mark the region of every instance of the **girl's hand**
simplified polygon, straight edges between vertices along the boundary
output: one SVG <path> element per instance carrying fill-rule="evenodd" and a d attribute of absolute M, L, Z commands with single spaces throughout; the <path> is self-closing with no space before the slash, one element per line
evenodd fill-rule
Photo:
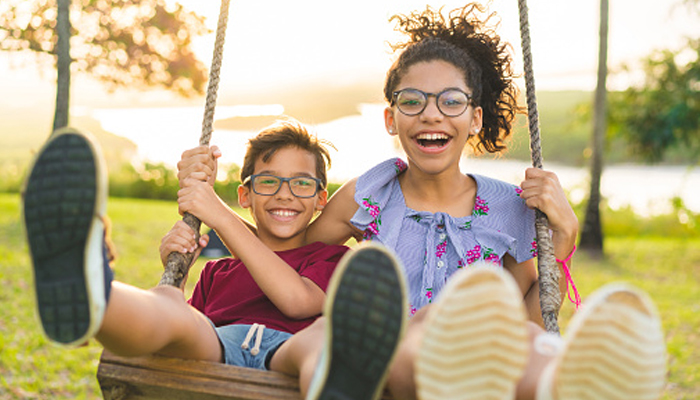
<path fill-rule="evenodd" d="M 178 177 L 180 184 L 180 188 L 184 187 L 184 181 L 187 179 L 195 179 L 200 181 L 207 182 L 213 187 L 216 179 L 218 164 L 217 159 L 221 156 L 221 152 L 217 146 L 199 146 L 183 152 L 180 162 L 177 163 L 178 171 Z"/>
<path fill-rule="evenodd" d="M 229 211 L 228 207 L 218 196 L 215 192 L 213 187 L 207 183 L 193 178 L 188 178 L 181 182 L 182 188 L 178 192 L 178 199 L 179 213 L 182 215 L 187 212 L 195 216 L 202 222 L 212 228 L 216 228 L 216 223 L 222 220 Z"/>
<path fill-rule="evenodd" d="M 571 237 L 575 238 L 578 231 L 578 221 L 576 216 L 567 199 L 563 189 L 556 175 L 552 172 L 543 170 L 536 168 L 527 168 L 525 175 L 525 179 L 521 184 L 522 193 L 520 195 L 525 201 L 527 206 L 531 208 L 537 208 L 546 214 L 548 218 L 550 228 L 554 233 L 558 233 L 570 238 Z"/>
<path fill-rule="evenodd" d="M 209 237 L 205 234 L 200 237 L 199 242 L 195 242 L 195 232 L 184 221 L 180 220 L 173 227 L 162 239 L 159 249 L 161 261 L 164 267 L 167 263 L 167 259 L 170 253 L 175 252 L 184 254 L 189 253 L 194 253 L 193 261 L 197 259 L 202 249 L 208 245 Z"/>

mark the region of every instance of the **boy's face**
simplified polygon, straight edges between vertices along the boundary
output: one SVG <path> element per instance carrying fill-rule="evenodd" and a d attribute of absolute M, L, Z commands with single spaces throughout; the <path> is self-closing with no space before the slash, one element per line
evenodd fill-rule
<path fill-rule="evenodd" d="M 247 187 L 242 185 L 238 187 L 239 202 L 242 208 L 250 208 L 258 231 L 258 237 L 273 250 L 278 251 L 301 247 L 304 243 L 304 235 L 308 225 L 315 212 L 322 209 L 327 200 L 327 191 L 319 188 L 317 195 L 310 198 L 298 198 L 290 190 L 289 182 L 282 182 L 281 186 L 277 193 L 271 196 L 259 195 L 252 190 L 252 182 Z M 276 151 L 267 162 L 263 162 L 261 157 L 255 161 L 254 174 L 267 174 L 285 178 L 302 176 L 307 177 L 316 177 L 316 161 L 313 153 L 294 147 L 286 147 Z"/>

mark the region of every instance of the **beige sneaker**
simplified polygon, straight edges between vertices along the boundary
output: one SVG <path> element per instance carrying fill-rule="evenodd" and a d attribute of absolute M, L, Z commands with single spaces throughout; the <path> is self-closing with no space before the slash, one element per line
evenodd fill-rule
<path fill-rule="evenodd" d="M 472 400 L 501 400 L 514 398 L 516 385 L 523 373 L 528 353 L 526 314 L 522 300 L 522 294 L 511 275 L 502 269 L 485 264 L 468 268 L 453 275 L 439 295 L 426 317 L 424 338 L 416 359 L 416 381 L 418 397 L 423 400 L 442 400 L 449 399 Z"/>
<path fill-rule="evenodd" d="M 664 387 L 666 372 L 666 352 L 661 324 L 653 303 L 647 295 L 636 289 L 618 284 L 604 286 L 588 298 L 581 309 L 570 322 L 562 349 L 554 360 L 543 373 L 538 386 L 538 400 L 582 400 L 586 399 L 607 400 L 653 400 L 659 398 Z"/>

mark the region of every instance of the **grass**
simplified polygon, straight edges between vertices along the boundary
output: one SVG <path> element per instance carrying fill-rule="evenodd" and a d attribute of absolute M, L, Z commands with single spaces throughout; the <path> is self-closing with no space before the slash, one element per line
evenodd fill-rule
<path fill-rule="evenodd" d="M 583 298 L 602 285 L 612 281 L 625 281 L 648 291 L 658 306 L 663 322 L 669 356 L 668 383 L 662 399 L 687 400 L 700 398 L 700 262 L 700 239 L 696 237 L 664 237 L 659 235 L 638 237 L 615 236 L 606 238 L 607 259 L 601 261 L 593 260 L 580 253 L 574 257 L 574 276 Z M 4 288 L 0 292 L 0 399 L 98 399 L 101 395 L 95 376 L 101 347 L 93 340 L 88 346 L 69 350 L 55 347 L 42 336 L 35 314 L 30 263 L 20 217 L 19 197 L 14 194 L 0 194 L 0 284 Z M 110 199 L 109 212 L 114 227 L 113 238 L 120 252 L 115 271 L 117 279 L 146 289 L 158 282 L 161 271 L 158 250 L 161 237 L 179 217 L 174 202 Z M 201 259 L 193 268 L 187 291 L 188 296 L 204 263 Z M 563 309 L 560 321 L 565 334 L 566 323 L 574 311 L 568 303 Z"/>

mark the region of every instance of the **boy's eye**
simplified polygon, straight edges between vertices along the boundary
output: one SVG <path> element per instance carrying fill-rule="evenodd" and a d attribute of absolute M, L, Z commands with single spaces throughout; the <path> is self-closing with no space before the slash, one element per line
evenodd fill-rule
<path fill-rule="evenodd" d="M 258 179 L 258 184 L 267 185 L 277 185 L 279 181 L 273 178 L 264 178 L 259 180 Z"/>
<path fill-rule="evenodd" d="M 295 186 L 302 187 L 306 187 L 313 186 L 315 183 L 316 182 L 310 179 L 299 178 L 292 181 L 292 182 Z"/>

